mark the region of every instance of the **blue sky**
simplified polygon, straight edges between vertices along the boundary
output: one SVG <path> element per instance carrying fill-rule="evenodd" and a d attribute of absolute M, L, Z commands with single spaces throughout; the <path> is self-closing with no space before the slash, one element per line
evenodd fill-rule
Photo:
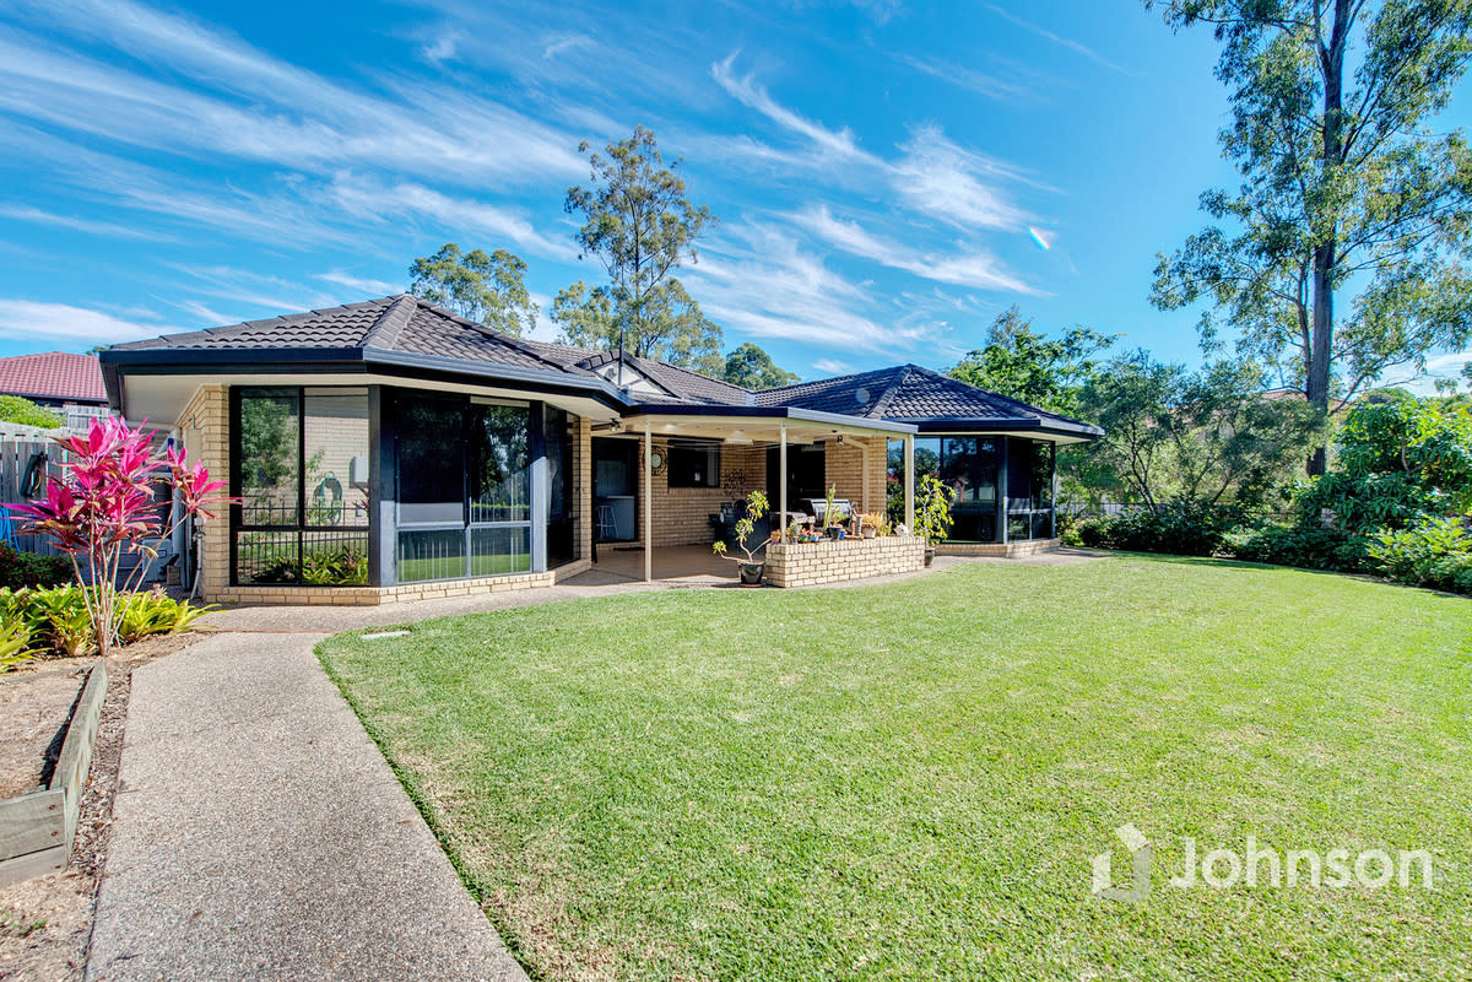
<path fill-rule="evenodd" d="M 1196 358 L 1195 311 L 1158 312 L 1147 303 L 1155 252 L 1173 248 L 1200 225 L 1198 193 L 1232 179 L 1214 140 L 1227 111 L 1207 33 L 1174 34 L 1133 0 L 1063 2 L 863 3 L 480 4 L 462 0 L 317 6 L 268 2 L 161 6 L 114 1 L 14 0 L 0 10 L 0 354 L 65 350 L 400 292 L 410 260 L 447 242 L 512 249 L 529 262 L 528 285 L 546 308 L 559 288 L 602 271 L 577 257 L 562 194 L 588 175 L 576 144 L 625 137 L 638 122 L 653 128 L 667 154 L 682 157 L 691 192 L 721 219 L 682 278 L 733 345 L 750 338 L 806 378 L 906 360 L 943 368 L 981 340 L 992 317 L 1014 302 L 1048 331 L 1084 323 L 1176 360 Z M 1472 89 L 1465 80 L 1442 124 L 1472 122 Z M 1450 373 L 1463 356 L 1447 355 L 1434 366 Z"/>

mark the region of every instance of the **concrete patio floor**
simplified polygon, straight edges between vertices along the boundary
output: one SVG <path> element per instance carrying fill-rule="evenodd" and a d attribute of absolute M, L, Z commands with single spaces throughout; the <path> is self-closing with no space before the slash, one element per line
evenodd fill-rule
<path fill-rule="evenodd" d="M 708 545 L 654 547 L 651 568 L 654 579 L 675 586 L 716 586 L 737 584 L 738 568 L 736 562 L 716 556 Z M 638 546 L 599 544 L 594 572 L 642 581 L 644 576 L 644 550 Z"/>

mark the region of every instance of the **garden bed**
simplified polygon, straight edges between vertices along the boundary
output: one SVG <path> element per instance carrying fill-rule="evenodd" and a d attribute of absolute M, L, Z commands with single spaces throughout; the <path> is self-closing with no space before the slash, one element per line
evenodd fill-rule
<path fill-rule="evenodd" d="M 54 768 L 76 699 L 96 658 L 42 661 L 33 669 L 0 676 L 0 801 L 44 787 Z"/>
<path fill-rule="evenodd" d="M 0 888 L 0 978 L 68 979 L 81 978 L 95 901 L 97 879 L 106 858 L 133 669 L 154 659 L 173 654 L 197 640 L 199 635 L 184 633 L 153 638 L 127 646 L 107 661 L 108 684 L 100 715 L 89 779 L 84 783 L 70 858 L 64 870 Z M 37 676 L 54 668 L 61 677 L 98 659 L 72 660 L 46 659 L 0 678 L 0 694 L 18 693 L 28 701 Z M 73 700 L 81 688 L 81 673 L 72 689 Z M 19 754 L 4 753 L 5 761 L 20 760 Z M 7 712 L 15 704 L 0 702 L 0 712 Z M 25 766 L 15 765 L 13 774 L 26 774 Z M 72 706 L 69 702 L 62 710 L 63 720 Z M 9 725 L 8 716 L 0 725 Z"/>

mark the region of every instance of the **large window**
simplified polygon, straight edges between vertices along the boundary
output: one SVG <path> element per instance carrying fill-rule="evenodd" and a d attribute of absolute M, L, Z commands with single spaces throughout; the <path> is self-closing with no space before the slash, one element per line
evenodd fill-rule
<path fill-rule="evenodd" d="M 236 583 L 247 585 L 279 584 L 325 586 L 366 584 L 368 580 L 369 472 L 369 414 L 366 388 L 245 388 L 233 390 L 233 494 L 241 500 L 233 509 L 233 568 Z"/>
<path fill-rule="evenodd" d="M 720 488 L 720 449 L 718 444 L 690 443 L 673 443 L 668 446 L 667 481 L 669 487 Z"/>
<path fill-rule="evenodd" d="M 952 507 L 953 523 L 948 542 L 998 542 L 999 485 L 1004 451 L 1007 458 L 1007 535 L 1014 540 L 1052 537 L 1054 527 L 1053 504 L 1054 447 L 1051 443 L 998 436 L 915 437 L 914 449 L 917 490 L 921 477 L 934 474 L 957 494 Z M 902 521 L 904 493 L 903 441 L 891 440 L 888 447 L 888 506 L 892 521 Z"/>
<path fill-rule="evenodd" d="M 397 580 L 403 582 L 500 575 L 531 570 L 530 411 L 528 406 L 402 392 L 394 402 L 398 433 L 397 484 L 398 516 L 397 547 Z"/>
<path fill-rule="evenodd" d="M 1053 494 L 1055 451 L 1053 444 L 1017 438 L 1009 438 L 1008 487 L 1008 537 L 1013 540 L 1050 538 L 1054 531 Z"/>

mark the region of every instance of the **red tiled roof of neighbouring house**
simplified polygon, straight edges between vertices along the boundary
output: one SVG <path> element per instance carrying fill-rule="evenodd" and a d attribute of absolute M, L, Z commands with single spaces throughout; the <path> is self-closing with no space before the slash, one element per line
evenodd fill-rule
<path fill-rule="evenodd" d="M 35 400 L 106 404 L 107 398 L 99 362 L 96 356 L 58 352 L 42 353 L 0 358 L 0 394 L 21 396 Z"/>

